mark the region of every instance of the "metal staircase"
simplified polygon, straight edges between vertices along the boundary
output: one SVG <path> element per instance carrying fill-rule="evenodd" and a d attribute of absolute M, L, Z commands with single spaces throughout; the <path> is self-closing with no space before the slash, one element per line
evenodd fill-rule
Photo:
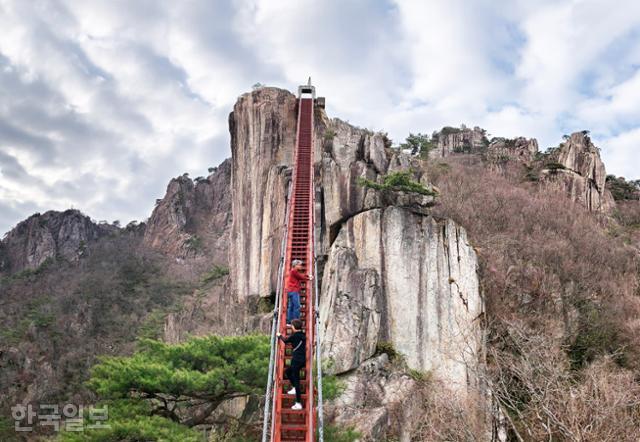
<path fill-rule="evenodd" d="M 283 240 L 283 255 L 280 263 L 278 287 L 272 332 L 272 360 L 266 394 L 262 441 L 305 441 L 323 440 L 322 423 L 321 369 L 319 354 L 317 280 L 303 282 L 300 297 L 302 323 L 307 338 L 306 347 L 306 365 L 301 374 L 301 385 L 303 406 L 302 410 L 291 410 L 296 396 L 285 393 L 291 388 L 290 382 L 284 378 L 284 372 L 291 360 L 291 348 L 275 338 L 276 331 L 287 337 L 290 331 L 286 326 L 287 303 L 284 280 L 293 260 L 301 260 L 304 264 L 304 273 L 317 276 L 315 250 L 315 200 L 313 159 L 313 142 L 315 91 L 309 80 L 308 84 L 298 88 L 298 115 L 293 177 L 288 200 L 285 238 Z M 313 365 L 315 352 L 316 378 L 318 389 L 314 388 Z"/>

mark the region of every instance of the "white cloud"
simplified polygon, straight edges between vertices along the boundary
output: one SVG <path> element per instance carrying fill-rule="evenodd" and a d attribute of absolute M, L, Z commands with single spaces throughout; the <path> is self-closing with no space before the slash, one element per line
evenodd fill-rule
<path fill-rule="evenodd" d="M 606 159 L 606 164 L 608 173 L 635 179 L 640 178 L 640 172 L 638 160 L 640 149 L 640 126 L 619 134 L 610 138 L 598 140 L 603 147 L 603 154 Z"/>
<path fill-rule="evenodd" d="M 186 172 L 199 176 L 229 154 L 226 117 L 236 98 L 256 82 L 293 89 L 311 75 L 321 95 L 326 96 L 328 113 L 364 127 L 387 130 L 397 142 L 410 132 L 430 132 L 446 125 L 480 125 L 494 135 L 537 137 L 541 148 L 556 144 L 564 133 L 588 128 L 602 148 L 608 172 L 638 178 L 640 159 L 633 151 L 640 124 L 640 3 L 628 0 L 612 5 L 602 0 L 489 1 L 331 0 L 320 2 L 308 0 L 200 0 L 184 2 L 165 0 L 20 1 L 0 0 L 0 154 L 4 154 L 0 167 L 0 231 L 4 231 L 34 210 L 78 208 L 97 219 L 142 219 L 149 215 L 154 199 L 161 196 L 170 177 Z"/>

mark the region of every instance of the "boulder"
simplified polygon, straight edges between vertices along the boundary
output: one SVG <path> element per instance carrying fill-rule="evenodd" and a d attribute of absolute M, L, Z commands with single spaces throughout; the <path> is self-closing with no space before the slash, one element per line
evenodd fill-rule
<path fill-rule="evenodd" d="M 361 441 L 375 441 L 388 440 L 389 436 L 398 436 L 401 441 L 410 441 L 412 431 L 418 423 L 423 400 L 423 392 L 418 389 L 417 382 L 408 375 L 397 370 L 389 360 L 388 355 L 383 353 L 364 362 L 355 370 L 341 377 L 345 391 L 336 399 L 328 403 L 325 412 L 326 417 L 342 428 L 352 427 L 359 433 Z"/>

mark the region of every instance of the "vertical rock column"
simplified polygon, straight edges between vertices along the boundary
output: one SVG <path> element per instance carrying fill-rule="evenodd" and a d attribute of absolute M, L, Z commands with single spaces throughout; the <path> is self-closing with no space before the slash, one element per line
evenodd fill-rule
<path fill-rule="evenodd" d="M 231 185 L 232 199 L 232 222 L 230 246 L 230 276 L 232 287 L 240 299 L 253 295 L 268 296 L 276 287 L 276 276 L 282 236 L 284 232 L 288 170 L 292 165 L 296 126 L 296 97 L 288 91 L 274 88 L 263 88 L 240 96 L 229 117 L 232 157 Z"/>

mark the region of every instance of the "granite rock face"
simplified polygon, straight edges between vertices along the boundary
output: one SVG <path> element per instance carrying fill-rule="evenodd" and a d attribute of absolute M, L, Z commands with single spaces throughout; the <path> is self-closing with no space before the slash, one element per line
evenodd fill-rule
<path fill-rule="evenodd" d="M 387 147 L 385 135 L 352 126 L 338 119 L 329 119 L 320 111 L 319 118 L 320 122 L 316 126 L 317 151 L 321 152 L 319 163 L 319 184 L 322 189 L 321 201 L 323 215 L 320 242 L 324 254 L 335 238 L 342 223 L 351 217 L 363 211 L 390 205 L 396 205 L 417 208 L 429 206 L 434 200 L 431 196 L 393 192 L 380 192 L 359 184 L 359 179 L 366 179 L 373 182 L 380 181 L 384 176 L 394 172 L 412 170 L 416 181 L 429 188 L 430 184 L 423 172 L 423 163 L 420 159 Z"/>
<path fill-rule="evenodd" d="M 542 171 L 541 178 L 548 187 L 558 189 L 564 192 L 572 199 L 591 211 L 608 213 L 613 208 L 614 202 L 610 192 L 605 188 L 606 178 L 606 171 L 598 150 L 586 133 L 582 132 L 576 132 L 571 135 L 557 150 L 550 155 L 550 163 L 556 167 L 548 167 Z"/>
<path fill-rule="evenodd" d="M 68 210 L 63 212 L 49 211 L 42 214 L 36 214 L 19 223 L 15 228 L 11 230 L 1 242 L 0 255 L 0 272 L 17 272 L 28 269 L 32 270 L 37 268 L 48 260 L 60 258 L 70 261 L 76 261 L 89 252 L 90 245 L 98 239 L 118 230 L 117 227 L 106 224 L 97 224 L 77 210 Z"/>
<path fill-rule="evenodd" d="M 229 126 L 231 134 L 231 202 L 233 216 L 230 239 L 230 270 L 233 283 L 231 290 L 235 291 L 241 299 L 250 295 L 268 296 L 275 290 L 277 270 L 285 219 L 287 188 L 292 163 L 297 119 L 295 96 L 286 90 L 271 88 L 262 88 L 240 96 L 229 118 Z"/>
<path fill-rule="evenodd" d="M 257 295 L 266 298 L 277 288 L 277 269 L 284 230 L 288 187 L 293 160 L 296 125 L 296 98 L 289 91 L 273 88 L 262 88 L 240 96 L 229 119 L 232 154 L 232 173 L 231 188 L 233 221 L 230 240 L 230 262 L 231 278 L 234 282 L 232 290 L 237 291 L 240 297 Z M 434 199 L 423 195 L 392 194 L 377 192 L 358 184 L 359 177 L 377 181 L 387 173 L 414 168 L 416 180 L 428 186 L 428 182 L 421 172 L 420 160 L 385 147 L 385 135 L 352 126 L 338 119 L 329 119 L 322 109 L 316 109 L 314 132 L 316 182 L 322 190 L 317 199 L 317 213 L 323 213 L 318 226 L 318 245 L 325 254 L 343 222 L 353 215 L 368 209 L 394 204 L 418 208 L 428 206 Z"/>
<path fill-rule="evenodd" d="M 432 139 L 436 143 L 436 147 L 429 152 L 429 157 L 434 158 L 444 158 L 455 153 L 466 153 L 475 152 L 487 147 L 489 143 L 486 137 L 486 131 L 478 127 L 471 129 L 463 125 L 459 128 L 447 127 L 438 132 L 434 132 Z"/>
<path fill-rule="evenodd" d="M 226 257 L 231 219 L 231 201 L 229 190 L 231 175 L 231 160 L 226 160 L 217 167 L 213 169 L 208 177 L 199 177 L 195 181 L 185 175 L 172 179 L 168 184 L 165 196 L 158 201 L 148 221 L 143 242 L 145 247 L 158 251 L 177 260 L 182 260 L 204 254 L 218 258 L 216 261 L 226 264 Z"/>
<path fill-rule="evenodd" d="M 341 377 L 345 388 L 340 397 L 328 404 L 325 411 L 327 418 L 333 420 L 336 425 L 343 427 L 355 427 L 361 435 L 360 440 L 369 441 L 387 440 L 388 434 L 395 434 L 398 440 L 410 442 L 414 427 L 420 420 L 420 415 L 423 398 L 418 390 L 416 381 L 406 374 L 396 371 L 390 362 L 388 355 L 383 353 L 368 360 L 359 365 L 357 369 Z"/>
<path fill-rule="evenodd" d="M 409 368 L 424 372 L 429 371 L 447 380 L 452 389 L 464 392 L 477 374 L 482 332 L 479 321 L 483 310 L 477 275 L 477 257 L 467 238 L 465 231 L 451 221 L 440 221 L 393 206 L 383 209 L 375 209 L 358 214 L 345 223 L 331 249 L 322 282 L 321 321 L 324 355 L 334 361 L 333 371 L 339 373 L 351 370 L 373 355 L 379 341 L 388 342 L 404 356 Z"/>
<path fill-rule="evenodd" d="M 499 163 L 507 161 L 518 161 L 524 163 L 530 163 L 535 160 L 536 155 L 538 151 L 538 144 L 536 139 L 529 139 L 522 137 L 518 137 L 514 139 L 496 138 L 489 145 L 487 149 L 487 159 L 492 163 Z"/>

